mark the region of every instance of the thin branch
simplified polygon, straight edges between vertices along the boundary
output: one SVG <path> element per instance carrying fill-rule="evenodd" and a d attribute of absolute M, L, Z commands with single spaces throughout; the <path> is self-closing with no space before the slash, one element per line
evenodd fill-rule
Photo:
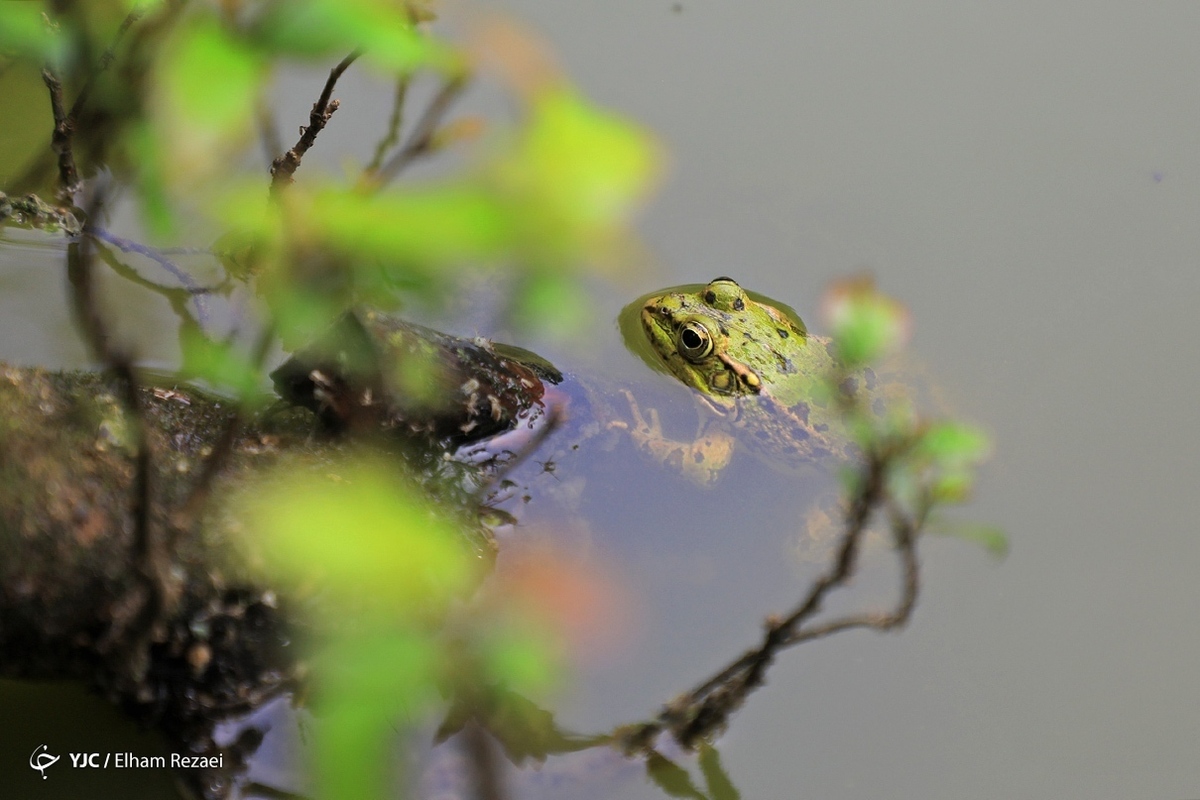
<path fill-rule="evenodd" d="M 738 673 L 753 667 L 763 669 L 796 626 L 819 611 L 826 595 L 851 577 L 857 560 L 858 547 L 873 508 L 879 501 L 882 488 L 882 465 L 876 460 L 867 470 L 868 478 L 857 495 L 849 514 L 848 523 L 832 567 L 813 584 L 804 600 L 785 618 L 770 623 L 762 644 L 744 655 L 708 680 L 692 689 L 688 695 L 698 699 L 725 682 Z"/>
<path fill-rule="evenodd" d="M 144 14 L 144 8 L 134 7 L 121 22 L 110 45 L 101 56 L 69 110 L 65 108 L 62 85 L 58 77 L 47 67 L 42 70 L 43 80 L 49 88 L 54 125 L 50 149 L 57 158 L 62 195 L 69 196 L 77 189 L 79 178 L 73 152 L 73 137 L 80 114 L 94 87 L 97 79 L 111 64 L 115 56 L 115 51 L 124 35 Z M 36 180 L 37 176 L 44 173 L 46 161 L 39 159 L 34 161 L 15 185 L 22 185 Z"/>
<path fill-rule="evenodd" d="M 121 394 L 121 401 L 127 415 L 129 435 L 134 448 L 134 482 L 130 500 L 130 514 L 134 528 L 132 560 L 139 566 L 147 591 L 147 597 L 139 615 L 143 628 L 136 631 L 139 637 L 148 635 L 148 624 L 164 610 L 170 596 L 169 556 L 160 537 L 155 535 L 151 520 L 151 456 L 136 372 L 130 354 L 112 344 L 100 306 L 95 288 L 93 238 L 85 234 L 69 246 L 67 270 L 75 318 L 93 354 L 117 380 Z M 86 210 L 85 233 L 89 232 L 104 206 L 104 190 L 97 189 Z"/>
<path fill-rule="evenodd" d="M 410 134 L 404 146 L 379 170 L 365 174 L 360 184 L 362 189 L 369 192 L 375 191 L 391 182 L 412 162 L 432 149 L 434 138 L 443 117 L 463 91 L 467 84 L 467 76 L 457 76 L 447 80 L 433 98 Z"/>
<path fill-rule="evenodd" d="M 259 131 L 259 135 L 267 166 L 271 169 L 277 156 L 283 149 L 282 143 L 274 113 L 260 96 L 256 109 L 256 121 Z"/>
<path fill-rule="evenodd" d="M 130 11 L 120 24 L 111 43 L 101 56 L 78 95 L 69 112 L 68 118 L 74 126 L 82 110 L 94 87 L 97 78 L 108 69 L 115 57 L 115 51 L 125 34 L 145 13 L 145 7 L 137 6 Z"/>
<path fill-rule="evenodd" d="M 854 615 L 830 621 L 821 625 L 794 632 L 785 642 L 787 647 L 854 628 L 869 628 L 882 631 L 904 626 L 910 618 L 918 597 L 920 588 L 919 569 L 915 540 L 917 530 L 922 526 L 925 512 L 920 515 L 918 522 L 913 522 L 893 508 L 891 515 L 892 532 L 900 557 L 903 573 L 902 597 L 892 612 Z"/>
<path fill-rule="evenodd" d="M 727 725 L 729 716 L 743 704 L 750 693 L 765 682 L 766 671 L 780 652 L 799 643 L 853 628 L 888 630 L 904 625 L 910 618 L 919 593 L 919 569 L 915 540 L 932 504 L 926 501 L 910 519 L 888 497 L 885 479 L 889 466 L 911 443 L 895 442 L 869 454 L 862 479 L 847 514 L 846 526 L 833 562 L 788 616 L 768 618 L 762 642 L 665 707 L 654 720 L 620 729 L 617 734 L 628 750 L 647 751 L 658 735 L 666 729 L 685 748 Z M 893 611 L 851 615 L 807 628 L 802 626 L 819 613 L 828 594 L 847 583 L 856 570 L 862 537 L 875 510 L 888 503 L 891 528 L 903 570 L 903 592 Z"/>
<path fill-rule="evenodd" d="M 475 789 L 474 796 L 478 800 L 504 800 L 506 795 L 503 789 L 502 778 L 503 772 L 496 751 L 496 747 L 482 726 L 477 721 L 470 721 L 463 729 L 463 744 L 470 763 L 472 781 Z"/>
<path fill-rule="evenodd" d="M 378 172 L 385 156 L 389 150 L 399 142 L 399 134 L 403 119 L 403 108 L 411 80 L 411 74 L 405 73 L 399 76 L 397 83 L 387 130 L 376 146 L 372 160 L 364 170 L 364 176 L 368 176 Z"/>
<path fill-rule="evenodd" d="M 355 49 L 331 70 L 319 99 L 313 106 L 310 115 L 309 126 L 302 128 L 300 139 L 295 146 L 273 161 L 270 170 L 272 177 L 271 190 L 273 194 L 292 182 L 292 177 L 300 165 L 303 156 L 314 144 L 317 136 L 324 127 L 340 105 L 338 100 L 332 98 L 332 93 L 339 78 L 361 54 L 361 50 Z"/>
<path fill-rule="evenodd" d="M 47 66 L 42 71 L 42 78 L 49 91 L 54 128 L 50 147 L 57 157 L 61 196 L 70 196 L 77 188 L 79 180 L 72 150 L 72 138 L 74 130 L 74 122 L 64 109 L 62 85 L 58 78 Z"/>

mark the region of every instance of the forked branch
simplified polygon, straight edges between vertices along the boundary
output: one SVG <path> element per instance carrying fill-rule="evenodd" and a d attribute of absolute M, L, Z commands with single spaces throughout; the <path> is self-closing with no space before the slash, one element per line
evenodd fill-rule
<path fill-rule="evenodd" d="M 650 752 L 658 735 L 667 731 L 682 746 L 689 749 L 726 726 L 732 713 L 739 709 L 754 690 L 765 683 L 766 672 L 779 653 L 802 642 L 854 628 L 867 628 L 884 631 L 904 626 L 910 618 L 919 594 L 920 582 L 916 538 L 932 504 L 925 502 L 910 516 L 888 497 L 886 478 L 891 463 L 907 446 L 907 442 L 868 453 L 858 488 L 846 513 L 846 524 L 832 563 L 811 587 L 803 599 L 785 616 L 771 616 L 766 620 L 763 641 L 663 708 L 653 720 L 617 729 L 614 735 L 629 752 Z M 893 610 L 850 615 L 819 624 L 808 624 L 819 614 L 827 597 L 850 580 L 857 568 L 862 538 L 873 515 L 886 506 L 892 537 L 903 572 L 901 596 Z"/>

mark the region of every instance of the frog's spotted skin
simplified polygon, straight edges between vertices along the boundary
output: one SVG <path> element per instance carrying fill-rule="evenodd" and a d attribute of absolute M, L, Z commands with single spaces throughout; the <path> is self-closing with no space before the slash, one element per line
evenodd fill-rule
<path fill-rule="evenodd" d="M 721 276 L 695 292 L 669 292 L 646 300 L 641 312 L 642 328 L 654 351 L 673 375 L 700 393 L 702 400 L 748 448 L 771 464 L 796 470 L 830 456 L 846 456 L 846 442 L 832 430 L 836 415 L 825 381 L 833 365 L 826 340 L 809 335 L 799 319 L 749 296 L 734 280 Z M 639 447 L 659 459 L 680 465 L 683 472 L 696 483 L 712 483 L 733 454 L 727 435 L 723 439 L 706 424 L 694 444 L 665 441 L 653 413 L 648 423 L 631 399 L 635 419 L 630 431 Z"/>

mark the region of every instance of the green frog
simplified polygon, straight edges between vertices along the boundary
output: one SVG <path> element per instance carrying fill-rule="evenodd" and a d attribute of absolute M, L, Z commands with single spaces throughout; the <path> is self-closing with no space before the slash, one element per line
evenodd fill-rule
<path fill-rule="evenodd" d="M 701 288 L 685 287 L 647 298 L 640 309 L 640 327 L 651 352 L 665 370 L 697 392 L 700 405 L 708 409 L 694 442 L 680 442 L 665 438 L 656 410 L 644 415 L 631 394 L 625 393 L 631 407 L 633 424 L 618 422 L 614 426 L 627 428 L 638 448 L 679 471 L 696 484 L 711 485 L 732 458 L 737 441 L 772 466 L 795 472 L 826 460 L 853 457 L 854 446 L 840 430 L 835 398 L 826 381 L 836 366 L 827 339 L 810 335 L 797 314 L 786 307 L 752 296 L 729 277 L 719 277 Z M 867 390 L 873 389 L 874 374 L 863 374 Z"/>

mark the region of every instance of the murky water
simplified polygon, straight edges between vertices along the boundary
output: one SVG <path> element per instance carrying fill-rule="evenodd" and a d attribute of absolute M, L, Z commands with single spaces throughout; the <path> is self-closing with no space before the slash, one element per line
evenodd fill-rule
<path fill-rule="evenodd" d="M 527 1 L 502 4 L 544 34 L 585 92 L 655 128 L 671 149 L 672 170 L 642 228 L 659 261 L 659 273 L 596 295 L 595 352 L 550 351 L 558 364 L 629 377 L 643 368 L 621 348 L 612 319 L 629 298 L 664 285 L 701 281 L 723 274 L 793 305 L 815 328 L 818 293 L 835 276 L 868 270 L 915 314 L 915 347 L 955 411 L 990 428 L 998 445 L 969 516 L 998 523 L 1010 533 L 1013 554 L 999 565 L 968 544 L 932 539 L 923 544 L 924 590 L 913 624 L 901 635 L 850 634 L 806 645 L 784 656 L 721 742 L 723 764 L 744 797 L 1192 797 L 1200 794 L 1196 616 L 1200 606 L 1197 472 L 1200 434 L 1194 410 L 1200 379 L 1192 349 L 1200 334 L 1200 57 L 1200 6 L 1021 2 L 976 6 L 945 2 L 846 4 L 615 1 L 585 5 Z M 562 724 L 589 731 L 644 715 L 754 641 L 762 614 L 788 606 L 806 574 L 786 521 L 803 513 L 804 496 L 746 515 L 785 491 L 760 473 L 733 474 L 706 496 L 664 477 L 656 482 L 607 463 L 589 476 L 578 526 L 539 527 L 531 536 L 564 541 L 622 574 L 633 620 L 560 699 Z M 61 266 L 41 243 L 22 243 L 0 261 L 0 359 L 57 366 L 84 363 L 65 321 Z M 379 131 L 386 112 L 371 81 L 351 74 L 338 90 L 343 106 L 311 155 L 329 165 L 363 149 L 362 130 Z M 286 80 L 286 104 L 300 120 L 323 77 L 318 71 Z M 662 797 L 635 774 L 570 796 Z M 864 601 L 887 598 L 890 587 L 885 573 L 858 588 Z"/>
<path fill-rule="evenodd" d="M 959 411 L 991 427 L 999 449 L 970 514 L 1001 523 L 1012 535 L 1013 553 L 997 566 L 962 544 L 930 540 L 924 550 L 926 589 L 913 626 L 901 636 L 850 635 L 803 648 L 780 663 L 765 694 L 751 702 L 722 744 L 725 764 L 746 797 L 997 797 L 1196 796 L 1200 773 L 1192 754 L 1197 740 L 1194 621 L 1199 604 L 1196 478 L 1200 430 L 1190 409 L 1200 383 L 1190 345 L 1200 331 L 1193 306 L 1200 295 L 1200 98 L 1199 9 L 1189 5 L 1114 8 L 1085 4 L 824 4 L 610 3 L 588 9 L 533 2 L 518 5 L 554 41 L 585 88 L 656 126 L 672 147 L 675 169 L 645 228 L 674 281 L 727 273 L 812 315 L 816 294 L 832 276 L 867 269 L 915 312 L 917 352 L 928 361 Z"/>

